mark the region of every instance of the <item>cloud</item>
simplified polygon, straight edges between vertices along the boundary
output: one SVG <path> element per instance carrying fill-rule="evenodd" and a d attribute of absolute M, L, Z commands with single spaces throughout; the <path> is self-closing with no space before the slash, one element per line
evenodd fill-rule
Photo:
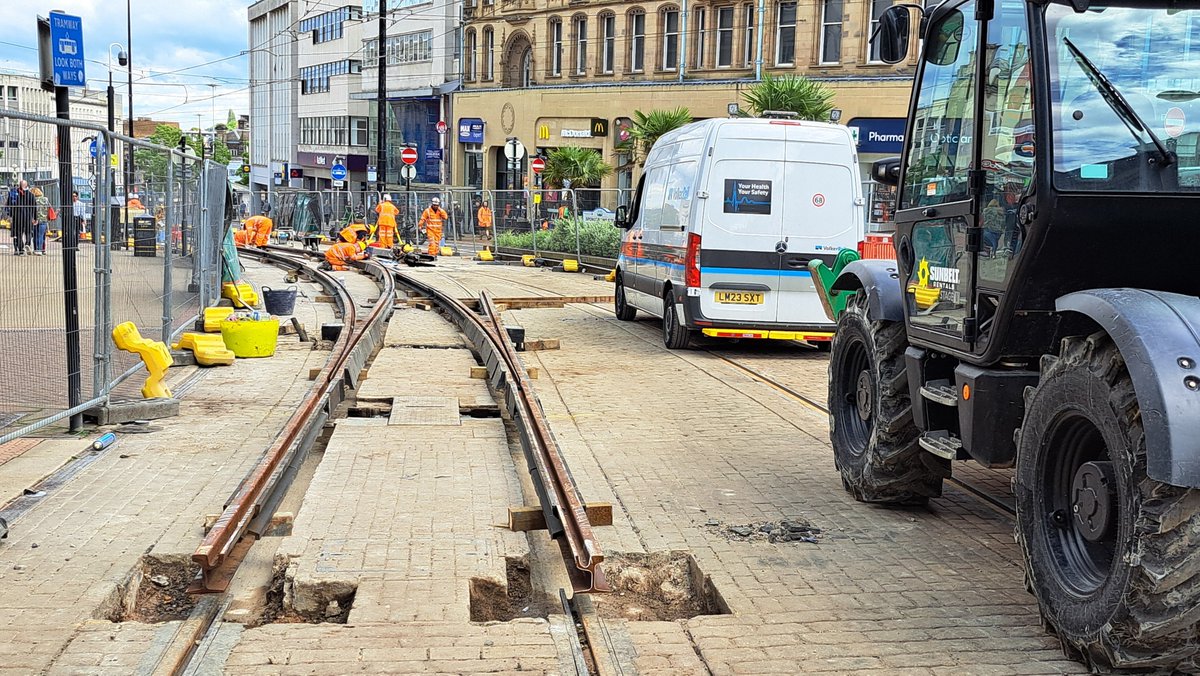
<path fill-rule="evenodd" d="M 174 2 L 158 0 L 128 0 L 131 4 L 135 115 L 180 122 L 185 128 L 196 127 L 198 113 L 204 126 L 210 125 L 214 106 L 218 123 L 224 121 L 230 109 L 243 113 L 248 112 L 248 78 L 246 57 L 240 55 L 247 47 L 247 0 L 185 0 Z M 126 4 L 120 0 L 55 0 L 52 7 L 82 17 L 89 88 L 102 89 L 107 86 L 109 45 L 127 43 Z M 0 37 L 0 71 L 34 74 L 37 68 L 36 37 L 36 14 L 45 10 L 10 8 L 6 13 L 6 29 Z M 114 87 L 124 96 L 127 79 L 126 71 L 118 66 L 113 48 Z"/>

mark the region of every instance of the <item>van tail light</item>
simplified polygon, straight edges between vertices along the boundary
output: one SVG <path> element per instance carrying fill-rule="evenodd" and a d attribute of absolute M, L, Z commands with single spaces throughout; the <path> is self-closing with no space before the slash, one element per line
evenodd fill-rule
<path fill-rule="evenodd" d="M 865 241 L 859 241 L 857 244 L 857 252 L 860 259 L 864 258 L 865 250 Z"/>
<path fill-rule="evenodd" d="M 684 281 L 686 287 L 700 288 L 701 284 L 700 263 L 699 259 L 701 240 L 700 235 L 693 233 L 689 233 L 684 265 L 685 269 Z"/>

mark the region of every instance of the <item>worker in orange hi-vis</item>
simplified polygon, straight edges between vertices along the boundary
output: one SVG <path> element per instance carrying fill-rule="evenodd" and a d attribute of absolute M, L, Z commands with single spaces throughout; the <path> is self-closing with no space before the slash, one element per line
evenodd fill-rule
<path fill-rule="evenodd" d="M 378 245 L 383 248 L 390 249 L 394 246 L 394 239 L 397 227 L 396 217 L 399 213 L 399 209 L 393 204 L 391 194 L 385 194 L 382 201 L 376 206 L 375 210 L 378 215 L 377 224 Z"/>
<path fill-rule="evenodd" d="M 250 233 L 251 241 L 247 243 L 257 247 L 264 247 L 268 245 L 270 235 L 273 229 L 273 221 L 263 213 L 250 218 L 245 221 L 244 225 L 246 229 Z"/>
<path fill-rule="evenodd" d="M 432 198 L 430 206 L 424 210 L 418 223 L 418 229 L 424 227 L 428 241 L 428 254 L 435 256 L 439 255 L 443 231 L 443 227 L 448 218 L 447 212 L 441 208 L 440 198 L 436 196 Z"/>
<path fill-rule="evenodd" d="M 253 235 L 251 231 L 245 228 L 234 231 L 234 246 L 241 247 L 248 246 Z"/>
<path fill-rule="evenodd" d="M 477 214 L 477 225 L 482 230 L 482 234 L 485 240 L 491 240 L 491 231 L 493 224 L 493 214 L 491 209 L 486 202 L 480 205 Z"/>
<path fill-rule="evenodd" d="M 367 238 L 369 232 L 364 224 L 351 224 L 340 233 L 339 237 L 340 241 L 327 249 L 325 255 L 327 265 L 335 271 L 345 271 L 349 262 L 366 258 L 367 254 L 359 245 L 358 240 Z"/>

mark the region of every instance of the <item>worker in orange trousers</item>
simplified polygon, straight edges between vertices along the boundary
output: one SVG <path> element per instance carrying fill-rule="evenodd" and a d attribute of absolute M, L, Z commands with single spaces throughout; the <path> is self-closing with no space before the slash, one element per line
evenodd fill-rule
<path fill-rule="evenodd" d="M 264 214 L 260 214 L 247 219 L 244 224 L 245 229 L 250 233 L 250 241 L 247 243 L 257 247 L 264 247 L 268 245 L 273 226 L 272 220 Z"/>
<path fill-rule="evenodd" d="M 443 227 L 449 216 L 446 211 L 441 208 L 440 198 L 436 196 L 432 198 L 430 206 L 424 210 L 418 223 L 418 228 L 424 228 L 428 242 L 428 254 L 435 256 L 439 255 L 443 231 Z"/>
<path fill-rule="evenodd" d="M 394 239 L 397 228 L 396 217 L 399 213 L 399 209 L 393 204 L 390 194 L 384 194 L 383 201 L 376 205 L 378 245 L 383 248 L 390 249 L 394 246 Z"/>

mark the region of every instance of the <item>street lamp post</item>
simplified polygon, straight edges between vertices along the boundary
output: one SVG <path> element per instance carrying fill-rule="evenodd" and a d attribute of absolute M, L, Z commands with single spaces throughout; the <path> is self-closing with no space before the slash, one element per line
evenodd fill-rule
<path fill-rule="evenodd" d="M 128 83 L 128 137 L 134 138 L 134 109 L 133 105 L 132 48 L 131 36 L 132 32 L 131 11 L 131 0 L 126 0 L 127 10 L 127 62 L 126 60 Z M 134 172 L 134 150 L 133 145 L 129 144 L 127 149 L 126 180 L 125 191 L 127 196 L 131 194 Z"/>
<path fill-rule="evenodd" d="M 112 224 L 119 222 L 119 212 L 113 202 L 116 195 L 115 184 L 115 176 L 112 172 L 110 158 L 116 148 L 108 149 L 104 143 L 100 143 L 97 148 L 104 151 L 104 160 L 103 165 L 110 178 L 107 182 L 109 187 L 107 199 L 103 203 L 107 203 L 109 209 L 110 219 L 109 237 L 115 241 L 125 243 L 125 233 L 121 231 L 120 236 L 114 236 Z M 124 47 L 117 43 L 110 43 L 108 51 L 108 74 L 107 101 L 107 127 L 110 132 L 115 132 L 115 93 L 112 76 L 112 53 L 114 47 L 118 48 L 118 65 L 123 66 L 128 64 L 129 59 Z M 95 242 L 95 216 L 93 216 L 93 242 Z M 113 242 L 104 242 L 111 246 Z"/>

